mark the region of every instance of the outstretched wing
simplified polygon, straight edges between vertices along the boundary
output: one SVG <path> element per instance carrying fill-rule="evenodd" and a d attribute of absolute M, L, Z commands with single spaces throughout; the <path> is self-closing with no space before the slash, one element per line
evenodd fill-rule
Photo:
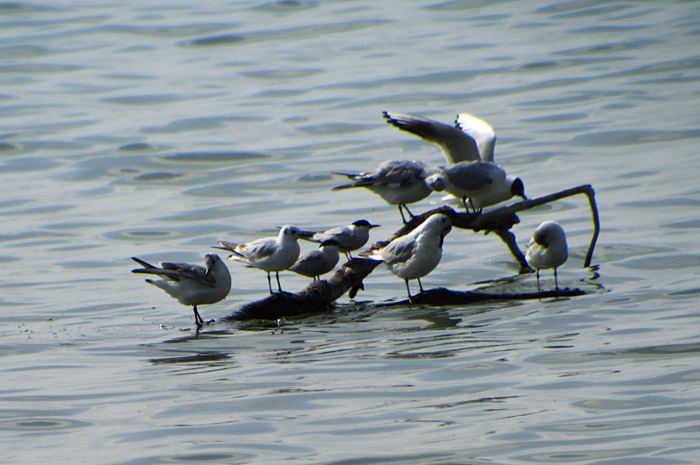
<path fill-rule="evenodd" d="M 454 164 L 463 161 L 480 161 L 479 150 L 477 143 L 469 133 L 456 126 L 452 126 L 430 119 L 411 115 L 399 114 L 391 114 L 384 111 L 383 116 L 387 122 L 398 129 L 412 134 L 439 146 L 448 162 Z"/>
<path fill-rule="evenodd" d="M 456 127 L 475 141 L 477 146 L 481 161 L 490 163 L 494 163 L 494 151 L 496 140 L 496 135 L 492 126 L 487 122 L 468 113 L 462 113 L 457 116 L 455 123 Z"/>

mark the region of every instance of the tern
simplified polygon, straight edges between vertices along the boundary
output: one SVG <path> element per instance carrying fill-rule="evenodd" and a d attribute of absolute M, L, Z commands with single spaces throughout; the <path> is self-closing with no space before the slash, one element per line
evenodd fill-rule
<path fill-rule="evenodd" d="M 366 244 L 369 239 L 369 230 L 380 226 L 363 219 L 354 222 L 346 226 L 340 226 L 321 232 L 302 232 L 303 235 L 310 236 L 308 240 L 319 243 L 330 239 L 337 241 L 339 250 L 344 253 L 349 260 L 352 259 L 351 251 L 357 250 Z"/>
<path fill-rule="evenodd" d="M 267 272 L 268 285 L 271 295 L 272 291 L 270 273 L 275 272 L 279 292 L 282 292 L 279 277 L 279 271 L 287 270 L 295 263 L 299 256 L 300 248 L 297 240 L 300 236 L 300 229 L 294 226 L 284 225 L 280 231 L 277 237 L 268 237 L 245 243 L 233 243 L 225 241 L 219 241 L 220 246 L 216 248 L 233 252 L 228 258 L 245 263 L 247 266 L 257 268 Z"/>

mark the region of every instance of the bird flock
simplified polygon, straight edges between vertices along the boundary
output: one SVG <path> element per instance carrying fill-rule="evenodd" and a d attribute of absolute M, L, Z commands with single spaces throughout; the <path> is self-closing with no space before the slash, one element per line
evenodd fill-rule
<path fill-rule="evenodd" d="M 353 188 L 365 188 L 378 195 L 388 204 L 397 206 L 403 223 L 414 216 L 407 206 L 425 199 L 433 192 L 445 192 L 449 195 L 442 200 L 457 199 L 468 213 L 479 215 L 484 208 L 506 201 L 516 196 L 526 199 L 522 180 L 510 176 L 494 162 L 495 132 L 486 121 L 466 113 L 459 114 L 453 126 L 414 115 L 388 113 L 382 114 L 388 124 L 439 146 L 449 164 L 442 166 L 432 166 L 417 160 L 389 160 L 382 163 L 373 171 L 360 173 L 332 172 L 346 177 L 352 182 L 334 187 L 332 192 Z M 274 293 L 271 275 L 274 271 L 278 292 L 283 292 L 278 272 L 288 270 L 316 280 L 334 269 L 342 252 L 348 260 L 353 258 L 351 252 L 362 248 L 369 240 L 370 230 L 379 226 L 362 219 L 349 224 L 322 231 L 304 231 L 293 225 L 284 225 L 276 237 L 267 237 L 244 243 L 220 240 L 214 248 L 230 252 L 228 258 L 266 272 L 270 295 Z M 193 307 L 195 323 L 198 328 L 206 324 L 198 312 L 198 306 L 217 303 L 226 298 L 231 288 L 231 276 L 227 267 L 217 254 L 206 254 L 204 266 L 180 263 L 162 263 L 155 266 L 135 257 L 131 258 L 141 266 L 131 272 L 157 276 L 162 279 L 145 279 L 148 283 L 160 288 L 184 305 Z M 362 258 L 384 262 L 391 272 L 405 282 L 409 301 L 413 301 L 408 280 L 417 280 L 421 293 L 423 289 L 420 279 L 435 269 L 441 260 L 444 238 L 453 229 L 450 219 L 444 214 L 434 214 L 409 233 L 396 238 L 381 248 L 361 253 Z M 540 289 L 540 269 L 553 269 L 555 286 L 558 291 L 557 270 L 569 257 L 564 229 L 555 222 L 545 221 L 537 227 L 527 248 L 526 259 L 529 265 L 536 270 L 538 293 Z M 302 254 L 298 239 L 319 243 L 318 248 Z"/>

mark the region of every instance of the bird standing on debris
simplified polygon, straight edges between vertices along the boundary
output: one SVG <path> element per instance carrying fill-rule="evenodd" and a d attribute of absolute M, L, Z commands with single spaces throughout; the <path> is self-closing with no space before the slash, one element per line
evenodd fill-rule
<path fill-rule="evenodd" d="M 162 289 L 182 304 L 193 307 L 196 326 L 201 327 L 204 323 L 196 306 L 216 303 L 226 298 L 231 288 L 231 277 L 228 269 L 223 261 L 215 254 L 206 254 L 205 259 L 205 267 L 195 265 L 179 263 L 161 263 L 159 268 L 133 256 L 134 261 L 140 264 L 142 268 L 132 270 L 133 273 L 139 273 L 156 275 L 165 279 L 157 280 L 146 279 L 146 282 Z"/>
<path fill-rule="evenodd" d="M 403 131 L 408 132 L 440 147 L 447 161 L 453 166 L 443 167 L 443 171 L 451 171 L 446 175 L 452 182 L 444 189 L 464 202 L 468 199 L 474 211 L 508 200 L 516 195 L 526 199 L 522 179 L 506 176 L 505 171 L 494 164 L 494 151 L 496 140 L 496 134 L 492 127 L 485 121 L 467 113 L 458 114 L 454 127 L 423 117 L 401 114 L 391 114 L 385 111 L 383 115 L 387 123 Z M 445 183 L 443 178 L 439 172 L 426 181 L 435 190 L 442 190 L 436 182 Z M 469 167 L 472 161 L 478 166 Z M 485 185 L 482 180 L 489 180 Z"/>
<path fill-rule="evenodd" d="M 557 272 L 557 268 L 565 263 L 568 257 L 568 250 L 565 233 L 562 227 L 558 224 L 552 221 L 545 221 L 537 227 L 529 243 L 526 255 L 526 259 L 529 265 L 536 270 L 538 291 L 540 291 L 539 276 L 540 269 L 545 269 L 554 268 L 555 289 L 558 291 Z"/>
<path fill-rule="evenodd" d="M 403 210 L 404 208 L 411 218 L 413 216 L 406 204 L 414 203 L 424 199 L 434 190 L 426 184 L 426 178 L 436 170 L 419 161 L 403 160 L 391 160 L 381 163 L 375 171 L 356 174 L 344 173 L 332 173 L 348 177 L 354 183 L 333 187 L 333 191 L 360 187 L 364 187 L 380 196 L 391 205 L 397 205 L 404 224 L 407 223 Z"/>
<path fill-rule="evenodd" d="M 412 231 L 391 241 L 388 245 L 367 255 L 370 259 L 383 261 L 390 269 L 392 273 L 405 280 L 409 301 L 412 299 L 408 282 L 411 278 L 418 280 L 420 291 L 424 292 L 420 278 L 430 273 L 439 263 L 441 259 L 443 241 L 445 237 L 452 229 L 451 220 L 444 214 L 434 214 Z"/>
<path fill-rule="evenodd" d="M 233 252 L 228 258 L 243 262 L 248 266 L 258 268 L 267 272 L 268 283 L 270 294 L 272 294 L 270 272 L 275 272 L 279 292 L 282 292 L 279 277 L 279 271 L 287 270 L 295 263 L 299 256 L 300 247 L 297 241 L 300 235 L 300 229 L 294 226 L 284 225 L 277 237 L 262 238 L 251 242 L 238 244 L 219 240 L 220 247 L 216 248 Z"/>
<path fill-rule="evenodd" d="M 321 232 L 309 233 L 302 231 L 302 239 L 306 235 L 311 236 L 308 240 L 319 243 L 329 239 L 337 241 L 339 245 L 339 250 L 345 254 L 348 260 L 352 259 L 351 251 L 359 249 L 366 244 L 369 239 L 369 230 L 381 226 L 369 223 L 365 218 L 354 222 L 346 226 L 340 226 Z"/>
<path fill-rule="evenodd" d="M 320 279 L 320 275 L 324 274 L 332 270 L 339 261 L 339 248 L 340 244 L 334 239 L 327 239 L 320 243 L 319 248 L 311 251 L 299 257 L 297 261 L 288 269 L 304 276 L 310 277 L 314 280 Z"/>

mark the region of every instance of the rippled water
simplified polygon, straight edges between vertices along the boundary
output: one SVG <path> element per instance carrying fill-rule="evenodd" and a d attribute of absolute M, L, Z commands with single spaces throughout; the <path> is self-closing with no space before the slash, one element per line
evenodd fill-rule
<path fill-rule="evenodd" d="M 700 1 L 373 2 L 345 1 L 213 2 L 8 2 L 0 4 L 0 197 L 2 283 L 0 297 L 0 430 L 4 463 L 139 464 L 169 463 L 480 464 L 697 464 L 700 399 L 698 168 Z M 370 169 L 387 158 L 417 158 L 434 164 L 444 161 L 438 149 L 384 124 L 381 110 L 419 114 L 448 122 L 463 110 L 486 118 L 498 131 L 497 162 L 522 179 L 531 198 L 585 183 L 595 187 L 603 227 L 593 260 L 598 272 L 581 268 L 592 228 L 586 199 L 574 197 L 523 213 L 514 232 L 523 246 L 539 221 L 555 219 L 566 228 L 572 255 L 559 273 L 560 285 L 585 289 L 587 296 L 543 301 L 500 302 L 453 308 L 379 308 L 353 304 L 343 296 L 335 313 L 282 322 L 281 326 L 216 324 L 195 333 L 190 311 L 130 273 L 130 257 L 197 262 L 218 239 L 251 240 L 285 223 L 324 228 L 363 218 L 383 224 L 372 239 L 386 238 L 401 224 L 397 211 L 367 191 L 329 192 L 339 180 L 328 172 Z M 522 276 L 499 238 L 457 230 L 447 236 L 442 264 L 423 281 L 426 286 L 466 290 L 507 277 L 504 287 L 533 288 L 534 276 Z M 268 294 L 265 274 L 229 263 L 235 284 L 227 301 L 200 309 L 205 318 L 221 318 Z M 360 303 L 404 298 L 404 284 L 380 267 L 367 279 Z M 300 290 L 309 280 L 283 273 L 285 289 Z"/>

